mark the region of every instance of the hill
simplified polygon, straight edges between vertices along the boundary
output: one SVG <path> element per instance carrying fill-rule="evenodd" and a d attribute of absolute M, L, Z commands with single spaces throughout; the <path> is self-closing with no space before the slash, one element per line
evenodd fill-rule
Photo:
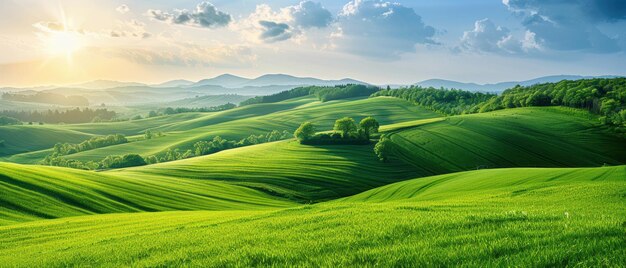
<path fill-rule="evenodd" d="M 532 107 L 501 110 L 493 112 L 450 117 L 446 120 L 423 125 L 415 128 L 405 129 L 391 133 L 390 138 L 396 146 L 396 155 L 417 168 L 422 176 L 487 168 L 518 167 L 581 167 L 601 166 L 606 163 L 613 165 L 626 163 L 626 140 L 602 126 L 595 116 L 585 111 L 561 107 Z"/>
<path fill-rule="evenodd" d="M 144 212 L 186 210 L 253 210 L 292 206 L 292 203 L 249 188 L 212 180 L 196 180 L 173 177 L 135 175 L 131 177 L 119 176 L 108 173 L 99 173 L 63 168 L 39 166 L 27 166 L 5 163 L 0 163 L 0 189 L 4 194 L 0 196 L 0 225 L 26 221 L 94 214 L 133 212 Z"/>
<path fill-rule="evenodd" d="M 99 215 L 33 222 L 0 227 L 0 261 L 18 266 L 37 266 L 90 265 L 96 262 L 106 266 L 413 266 L 455 266 L 460 265 L 483 266 L 619 266 L 626 261 L 626 241 L 623 237 L 626 218 L 623 194 L 626 189 L 625 166 L 589 169 L 518 169 L 469 172 L 403 182 L 334 202 L 273 211 L 229 212 L 172 212 Z"/>

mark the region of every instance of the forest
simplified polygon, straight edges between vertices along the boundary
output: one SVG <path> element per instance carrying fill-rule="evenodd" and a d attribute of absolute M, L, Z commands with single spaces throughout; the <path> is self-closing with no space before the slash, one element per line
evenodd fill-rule
<path fill-rule="evenodd" d="M 106 109 L 75 108 L 75 109 L 64 110 L 30 111 L 26 111 L 6 110 L 0 111 L 0 116 L 10 117 L 25 122 L 38 122 L 54 124 L 63 123 L 73 124 L 74 123 L 83 123 L 103 121 L 109 121 L 115 118 L 118 114 L 114 111 L 110 111 Z"/>
<path fill-rule="evenodd" d="M 65 96 L 60 94 L 45 92 L 38 92 L 35 94 L 17 94 L 5 93 L 1 95 L 3 100 L 23 102 L 43 103 L 50 104 L 55 104 L 67 106 L 89 106 L 89 101 L 85 97 L 81 96 Z"/>
<path fill-rule="evenodd" d="M 273 103 L 289 99 L 311 95 L 315 95 L 320 101 L 324 102 L 334 100 L 358 97 L 368 96 L 380 90 L 378 87 L 355 84 L 350 84 L 346 85 L 340 85 L 332 87 L 312 86 L 304 87 L 300 87 L 267 96 L 259 96 L 247 100 L 240 103 L 240 106 L 263 103 Z"/>

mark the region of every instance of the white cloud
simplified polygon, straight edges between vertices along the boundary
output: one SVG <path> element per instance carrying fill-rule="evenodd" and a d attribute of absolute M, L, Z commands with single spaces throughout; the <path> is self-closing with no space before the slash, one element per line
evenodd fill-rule
<path fill-rule="evenodd" d="M 231 15 L 218 10 L 214 5 L 209 2 L 202 2 L 196 6 L 195 10 L 188 11 L 184 9 L 171 11 L 172 12 L 150 9 L 147 13 L 148 16 L 156 20 L 165 22 L 171 24 L 187 25 L 189 26 L 205 28 L 218 28 L 227 26 L 232 20 Z"/>
<path fill-rule="evenodd" d="M 416 46 L 422 44 L 438 44 L 432 39 L 435 35 L 435 29 L 425 24 L 413 8 L 406 7 L 398 3 L 386 2 L 379 0 L 352 0 L 344 6 L 337 20 L 337 31 L 334 35 L 333 46 L 350 53 L 370 57 L 397 59 L 403 53 L 411 53 L 416 51 Z"/>
<path fill-rule="evenodd" d="M 121 14 L 125 14 L 129 12 L 130 10 L 130 8 L 125 4 L 123 4 L 119 6 L 115 10 Z"/>
<path fill-rule="evenodd" d="M 623 51 L 624 47 L 620 45 L 626 35 L 624 31 L 617 34 L 609 34 L 601 31 L 599 26 L 603 24 L 613 24 L 626 20 L 626 2 L 619 0 L 593 1 L 589 0 L 554 1 L 524 0 L 503 0 L 503 4 L 507 6 L 512 12 L 523 19 L 522 24 L 528 32 L 532 33 L 537 43 L 551 50 L 564 51 L 583 51 L 601 53 L 607 53 Z"/>

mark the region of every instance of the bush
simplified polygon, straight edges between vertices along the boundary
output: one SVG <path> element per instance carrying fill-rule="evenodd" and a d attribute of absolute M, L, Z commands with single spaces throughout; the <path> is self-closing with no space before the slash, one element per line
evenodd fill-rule
<path fill-rule="evenodd" d="M 389 138 L 385 137 L 381 137 L 381 138 L 374 148 L 374 151 L 378 157 L 380 161 L 387 162 L 392 153 L 392 149 L 393 145 L 392 141 Z"/>
<path fill-rule="evenodd" d="M 300 125 L 300 126 L 294 133 L 295 138 L 297 138 L 300 142 L 308 140 L 315 135 L 316 131 L 315 126 L 310 122 L 305 122 Z"/>

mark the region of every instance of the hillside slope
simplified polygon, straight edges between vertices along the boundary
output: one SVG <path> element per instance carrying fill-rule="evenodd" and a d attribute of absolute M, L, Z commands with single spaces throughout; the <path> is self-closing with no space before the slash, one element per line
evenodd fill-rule
<path fill-rule="evenodd" d="M 291 203 L 251 189 L 216 181 L 154 176 L 137 176 L 129 177 L 63 168 L 36 166 L 27 166 L 5 163 L 0 164 L 0 225 L 17 222 L 92 214 L 131 212 L 186 210 L 231 210 L 244 209 L 248 210 L 273 208 L 291 206 Z"/>
<path fill-rule="evenodd" d="M 114 174 L 130 178 L 144 176 L 166 176 L 219 181 L 252 188 L 301 202 L 318 202 L 347 196 L 393 182 L 415 177 L 414 168 L 400 161 L 392 163 L 381 163 L 373 152 L 373 145 L 315 146 L 300 145 L 296 140 L 288 140 L 257 145 L 223 151 L 215 154 L 183 160 L 133 168 L 108 171 L 104 174 Z"/>
<path fill-rule="evenodd" d="M 88 266 L 97 263 L 106 266 L 392 266 L 620 266 L 626 262 L 626 240 L 624 236 L 626 183 L 624 177 L 625 166 L 589 169 L 521 169 L 467 172 L 394 184 L 340 201 L 269 212 L 175 212 L 98 215 L 18 224 L 0 227 L 0 261 L 18 266 Z M 392 202 L 362 202 L 385 200 Z"/>
<path fill-rule="evenodd" d="M 450 117 L 446 120 L 423 125 L 418 127 L 391 132 L 390 138 L 396 145 L 396 155 L 405 161 L 414 165 L 422 176 L 432 175 L 487 168 L 512 167 L 591 167 L 605 164 L 616 165 L 626 163 L 626 139 L 618 136 L 600 125 L 597 119 L 583 111 L 560 107 L 533 107 L 502 110 L 488 113 L 457 116 Z"/>

